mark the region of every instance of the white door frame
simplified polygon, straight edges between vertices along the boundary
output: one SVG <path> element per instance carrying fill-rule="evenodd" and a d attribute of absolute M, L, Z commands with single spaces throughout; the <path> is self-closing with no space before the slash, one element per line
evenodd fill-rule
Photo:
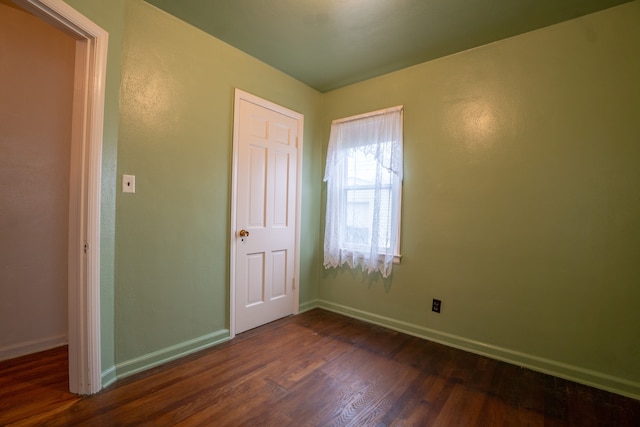
<path fill-rule="evenodd" d="M 69 205 L 69 238 L 68 315 L 69 383 L 71 392 L 84 395 L 94 393 L 101 390 L 100 302 L 100 209 L 102 148 L 108 33 L 72 8 L 61 0 L 13 0 L 16 4 L 76 39 L 75 72 L 74 83 Z"/>
<path fill-rule="evenodd" d="M 297 118 L 298 128 L 297 159 L 298 163 L 296 177 L 295 224 L 294 274 L 293 297 L 293 313 L 297 314 L 299 310 L 299 287 L 300 265 L 300 236 L 301 206 L 303 157 L 302 156 L 304 122 L 301 114 L 258 97 L 236 88 L 235 90 L 234 107 L 233 149 L 232 172 L 231 207 L 230 236 L 230 299 L 229 311 L 230 315 L 229 324 L 230 338 L 234 338 L 236 329 L 235 320 L 235 301 L 236 297 L 235 288 L 235 276 L 237 240 L 236 208 L 237 202 L 237 172 L 239 156 L 239 137 L 240 101 L 244 100 L 290 117 Z"/>

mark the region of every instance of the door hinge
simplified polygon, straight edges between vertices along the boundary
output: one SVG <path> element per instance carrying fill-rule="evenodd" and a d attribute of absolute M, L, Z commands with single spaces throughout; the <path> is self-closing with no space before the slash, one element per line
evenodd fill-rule
<path fill-rule="evenodd" d="M 292 289 L 294 290 L 296 289 L 295 284 L 295 278 L 293 278 L 292 281 Z"/>
<path fill-rule="evenodd" d="M 85 241 L 83 244 L 83 252 L 86 254 L 88 251 L 89 247 L 87 242 Z"/>

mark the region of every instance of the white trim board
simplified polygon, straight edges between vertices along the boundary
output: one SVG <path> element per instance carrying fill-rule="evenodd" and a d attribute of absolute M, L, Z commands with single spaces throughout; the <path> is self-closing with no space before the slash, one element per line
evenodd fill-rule
<path fill-rule="evenodd" d="M 122 379 L 135 374 L 157 366 L 161 365 L 188 355 L 225 342 L 230 340 L 229 330 L 223 329 L 218 331 L 176 344 L 117 364 L 116 368 L 115 378 Z M 110 372 L 109 376 L 114 376 Z"/>
<path fill-rule="evenodd" d="M 441 332 L 415 324 L 394 319 L 320 299 L 311 302 L 316 304 L 316 307 L 388 328 L 397 331 L 472 353 L 484 356 L 553 376 L 636 399 L 640 399 L 640 383 L 622 378 L 544 358 L 472 340 L 451 334 Z M 308 310 L 313 308 L 310 303 L 306 303 L 304 307 Z"/>
<path fill-rule="evenodd" d="M 67 345 L 68 340 L 66 335 L 55 336 L 36 340 L 24 341 L 13 345 L 0 348 L 0 361 L 6 360 L 51 349 L 65 345 Z"/>
<path fill-rule="evenodd" d="M 16 4 L 53 26 L 72 36 L 76 41 L 76 58 L 74 84 L 69 205 L 69 270 L 68 303 L 69 383 L 71 392 L 79 394 L 93 394 L 101 389 L 100 319 L 100 209 L 102 146 L 108 33 L 72 8 L 61 0 L 13 0 Z"/>

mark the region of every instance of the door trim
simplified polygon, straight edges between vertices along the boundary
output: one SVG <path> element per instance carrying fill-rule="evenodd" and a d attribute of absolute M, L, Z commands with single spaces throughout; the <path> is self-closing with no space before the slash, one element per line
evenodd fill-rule
<path fill-rule="evenodd" d="M 302 178 L 303 160 L 302 152 L 303 148 L 304 115 L 266 100 L 236 88 L 234 99 L 234 117 L 232 167 L 231 210 L 229 235 L 230 243 L 230 261 L 229 312 L 230 316 L 229 321 L 230 338 L 234 338 L 236 329 L 235 320 L 235 276 L 237 239 L 236 232 L 237 178 L 237 173 L 239 150 L 239 133 L 240 101 L 244 100 L 287 116 L 296 119 L 298 124 L 297 155 L 296 189 L 295 212 L 295 233 L 293 303 L 293 313 L 297 314 L 299 310 L 299 287 L 300 265 L 300 241 Z"/>
<path fill-rule="evenodd" d="M 95 393 L 101 389 L 100 295 L 100 208 L 102 149 L 108 33 L 61 0 L 13 0 L 16 4 L 76 39 L 76 46 L 72 130 L 69 206 L 69 255 L 68 312 L 69 384 L 71 392 L 84 395 Z"/>

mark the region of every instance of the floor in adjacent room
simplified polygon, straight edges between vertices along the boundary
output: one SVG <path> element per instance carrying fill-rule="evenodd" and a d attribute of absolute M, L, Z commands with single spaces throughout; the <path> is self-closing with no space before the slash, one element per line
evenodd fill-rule
<path fill-rule="evenodd" d="M 79 397 L 68 392 L 66 347 L 0 362 L 0 424 L 65 426 L 70 425 L 105 426 L 141 425 L 168 426 L 184 425 L 235 426 L 535 426 L 640 426 L 640 401 L 624 397 L 437 344 L 319 309 L 283 319 L 241 334 L 231 341 L 124 379 L 93 396 Z"/>

